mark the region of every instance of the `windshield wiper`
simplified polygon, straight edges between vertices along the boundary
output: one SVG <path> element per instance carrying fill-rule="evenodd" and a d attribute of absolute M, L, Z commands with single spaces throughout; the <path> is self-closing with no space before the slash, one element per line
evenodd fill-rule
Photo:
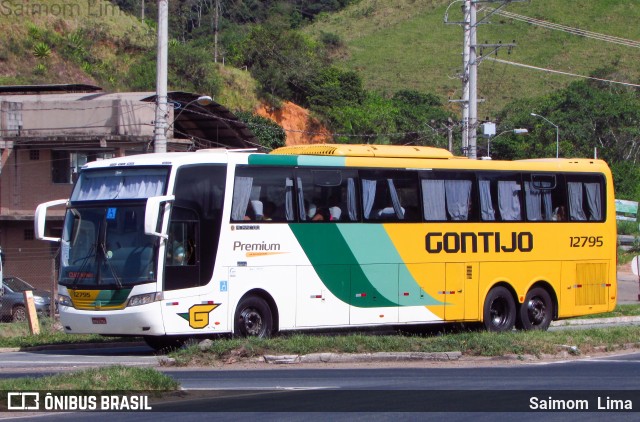
<path fill-rule="evenodd" d="M 71 285 L 72 289 L 76 290 L 77 289 L 80 278 L 84 278 L 84 272 L 89 262 L 90 258 L 95 257 L 96 244 L 93 244 L 90 249 L 88 255 L 82 258 L 82 263 L 73 280 Z"/>
<path fill-rule="evenodd" d="M 123 287 L 122 283 L 119 276 L 113 266 L 107 254 L 106 245 L 104 241 L 100 244 L 100 248 L 102 257 L 105 261 L 116 283 L 117 288 L 120 289 Z"/>
<path fill-rule="evenodd" d="M 105 212 L 104 217 L 100 223 L 98 230 L 98 248 L 99 248 L 97 260 L 97 272 L 96 276 L 98 285 L 102 285 L 102 273 L 101 268 L 104 260 L 116 283 L 118 289 L 123 288 L 122 283 L 117 273 L 110 262 L 110 258 L 107 253 L 106 242 L 108 225 L 106 219 L 107 217 Z"/>

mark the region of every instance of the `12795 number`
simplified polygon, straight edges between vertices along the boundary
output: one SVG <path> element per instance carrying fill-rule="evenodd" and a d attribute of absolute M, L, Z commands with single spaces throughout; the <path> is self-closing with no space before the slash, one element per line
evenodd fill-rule
<path fill-rule="evenodd" d="M 570 247 L 574 248 L 587 247 L 603 247 L 603 240 L 602 236 L 571 236 L 570 239 Z"/>

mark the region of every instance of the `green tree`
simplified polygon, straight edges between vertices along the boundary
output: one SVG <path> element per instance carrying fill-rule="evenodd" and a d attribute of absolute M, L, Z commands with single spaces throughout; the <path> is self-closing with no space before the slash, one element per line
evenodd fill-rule
<path fill-rule="evenodd" d="M 492 143 L 493 158 L 510 159 L 549 157 L 556 157 L 556 128 L 541 119 L 530 114 L 534 112 L 545 117 L 559 127 L 559 157 L 593 157 L 595 153 L 609 163 L 614 172 L 615 187 L 618 194 L 638 199 L 638 165 L 640 161 L 640 96 L 634 91 L 597 82 L 587 82 L 582 81 L 572 83 L 566 88 L 551 95 L 526 101 L 517 101 L 506 107 L 499 115 L 500 126 L 506 128 L 528 127 L 530 133 L 527 137 L 502 136 Z"/>
<path fill-rule="evenodd" d="M 299 32 L 286 29 L 282 26 L 265 24 L 253 27 L 242 46 L 244 63 L 261 85 L 263 93 L 286 99 L 294 99 L 295 93 L 299 95 L 304 83 L 319 65 L 318 49 L 315 42 L 307 36 Z"/>

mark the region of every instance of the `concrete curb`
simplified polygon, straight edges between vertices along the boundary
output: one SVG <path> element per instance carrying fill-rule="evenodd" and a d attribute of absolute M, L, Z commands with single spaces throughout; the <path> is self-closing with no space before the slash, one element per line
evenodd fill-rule
<path fill-rule="evenodd" d="M 274 364 L 326 363 L 357 363 L 380 362 L 417 361 L 451 361 L 460 359 L 462 353 L 458 351 L 452 351 L 450 352 L 436 352 L 432 353 L 426 352 L 385 352 L 354 354 L 328 353 L 314 353 L 306 355 L 267 355 L 263 356 L 264 362 Z"/>
<path fill-rule="evenodd" d="M 624 317 L 598 318 L 588 319 L 571 319 L 555 321 L 551 322 L 551 326 L 561 326 L 584 325 L 597 325 L 601 324 L 624 323 L 631 323 L 640 322 L 640 316 L 626 316 Z"/>

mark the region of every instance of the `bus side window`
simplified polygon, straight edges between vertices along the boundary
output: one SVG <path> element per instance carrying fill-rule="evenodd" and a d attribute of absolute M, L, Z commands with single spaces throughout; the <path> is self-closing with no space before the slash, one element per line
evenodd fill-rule
<path fill-rule="evenodd" d="M 473 176 L 469 174 L 462 174 L 450 172 L 436 172 L 424 174 L 428 177 L 421 180 L 422 195 L 423 201 L 423 216 L 426 221 L 472 221 L 476 219 L 476 207 L 473 206 L 473 184 Z"/>
<path fill-rule="evenodd" d="M 524 179 L 526 216 L 528 221 L 562 221 L 566 220 L 566 213 L 564 187 L 564 177 L 560 174 L 539 173 L 541 174 L 525 174 Z"/>
<path fill-rule="evenodd" d="M 418 200 L 419 196 L 416 172 L 406 171 L 393 171 L 381 170 L 379 171 L 361 171 L 361 178 L 363 213 L 365 220 L 398 221 L 419 221 L 420 217 L 417 211 L 419 207 Z"/>
<path fill-rule="evenodd" d="M 604 190 L 602 178 L 595 176 L 567 176 L 567 192 L 569 208 L 569 221 L 604 221 Z"/>
<path fill-rule="evenodd" d="M 301 222 L 347 222 L 359 220 L 359 206 L 356 183 L 357 177 L 356 171 L 351 169 L 313 169 L 306 168 L 296 170 L 296 195 L 299 208 L 298 217 Z"/>
<path fill-rule="evenodd" d="M 494 174 L 492 175 L 481 175 L 478 183 L 480 194 L 481 217 L 483 221 L 522 221 L 522 189 L 519 175 L 507 174 L 509 175 Z"/>
<path fill-rule="evenodd" d="M 294 206 L 293 178 L 291 169 L 280 169 L 245 166 L 239 166 L 236 171 L 231 212 L 231 220 L 236 222 L 249 221 L 274 222 L 295 221 Z"/>

